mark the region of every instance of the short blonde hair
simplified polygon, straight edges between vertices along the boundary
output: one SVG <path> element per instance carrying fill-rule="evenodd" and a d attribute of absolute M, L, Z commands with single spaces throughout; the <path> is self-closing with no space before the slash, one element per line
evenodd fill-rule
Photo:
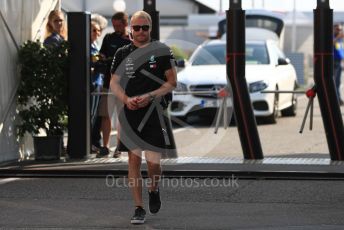
<path fill-rule="evenodd" d="M 104 30 L 107 26 L 108 22 L 106 18 L 101 15 L 97 14 L 92 14 L 91 17 L 91 24 L 98 24 L 101 30 Z"/>
<path fill-rule="evenodd" d="M 143 11 L 138 11 L 134 13 L 131 18 L 131 21 L 136 18 L 141 18 L 145 19 L 149 22 L 149 26 L 152 27 L 152 21 L 151 17 L 147 12 Z"/>

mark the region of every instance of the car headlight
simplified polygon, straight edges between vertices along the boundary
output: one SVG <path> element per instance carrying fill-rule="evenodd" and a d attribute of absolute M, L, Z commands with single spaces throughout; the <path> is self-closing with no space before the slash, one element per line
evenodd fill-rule
<path fill-rule="evenodd" d="M 177 85 L 175 89 L 173 90 L 176 92 L 187 92 L 188 91 L 187 86 L 186 84 L 179 82 L 177 82 Z"/>
<path fill-rule="evenodd" d="M 257 81 L 259 82 L 254 82 L 249 84 L 249 92 L 252 93 L 261 91 L 267 88 L 268 86 L 268 84 L 266 82 L 262 81 Z"/>

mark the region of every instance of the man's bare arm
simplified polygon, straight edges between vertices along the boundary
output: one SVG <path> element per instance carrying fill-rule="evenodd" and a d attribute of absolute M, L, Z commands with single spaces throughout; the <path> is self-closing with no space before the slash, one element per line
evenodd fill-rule
<path fill-rule="evenodd" d="M 137 102 L 139 107 L 144 107 L 148 105 L 150 101 L 154 98 L 163 96 L 172 91 L 176 87 L 177 77 L 176 70 L 173 66 L 172 68 L 165 71 L 165 75 L 167 80 L 164 84 L 161 85 L 161 87 L 153 91 L 147 93 L 138 97 Z"/>
<path fill-rule="evenodd" d="M 119 81 L 120 77 L 118 75 L 114 74 L 113 73 L 111 79 L 110 83 L 110 87 L 113 94 L 125 105 L 131 110 L 135 110 L 138 109 L 137 97 L 128 97 L 125 93 L 122 87 L 120 86 Z"/>

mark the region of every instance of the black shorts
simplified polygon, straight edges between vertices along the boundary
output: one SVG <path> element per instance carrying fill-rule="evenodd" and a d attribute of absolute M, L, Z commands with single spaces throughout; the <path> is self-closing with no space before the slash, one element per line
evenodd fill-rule
<path fill-rule="evenodd" d="M 167 134 L 165 129 L 166 125 L 160 122 L 159 115 L 163 120 L 163 113 L 158 114 L 157 110 L 158 109 L 154 108 L 149 117 L 147 121 L 143 124 L 143 120 L 149 109 L 150 105 L 146 107 L 138 110 L 130 110 L 125 107 L 120 111 L 119 118 L 120 126 L 119 133 L 120 141 L 118 145 L 118 151 L 127 151 L 136 149 L 147 150 L 158 152 L 162 153 L 166 147 L 166 140 Z"/>

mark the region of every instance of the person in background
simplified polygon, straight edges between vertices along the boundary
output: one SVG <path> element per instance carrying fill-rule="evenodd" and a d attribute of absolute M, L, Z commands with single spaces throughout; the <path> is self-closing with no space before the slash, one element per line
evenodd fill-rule
<path fill-rule="evenodd" d="M 128 178 L 134 201 L 135 211 L 131 219 L 131 224 L 144 224 L 146 212 L 143 205 L 142 190 L 142 178 L 141 173 L 142 151 L 144 151 L 148 169 L 149 183 L 148 193 L 149 197 L 149 209 L 150 213 L 155 214 L 159 212 L 161 205 L 159 183 L 161 175 L 161 155 L 166 149 L 168 136 L 166 132 L 166 124 L 163 117 L 166 112 L 167 106 L 162 106 L 163 98 L 173 90 L 176 86 L 176 78 L 175 60 L 172 52 L 170 48 L 161 42 L 151 40 L 152 20 L 149 14 L 143 11 L 138 11 L 132 15 L 130 29 L 131 27 L 132 43 L 121 48 L 116 52 L 111 69 L 112 76 L 111 81 L 111 90 L 122 104 L 118 117 L 121 129 L 120 141 L 117 147 L 119 151 L 128 152 Z"/>
<path fill-rule="evenodd" d="M 110 71 L 112 60 L 117 50 L 121 47 L 130 43 L 130 41 L 127 29 L 128 23 L 128 15 L 123 12 L 118 12 L 113 15 L 111 20 L 114 29 L 113 33 L 106 34 L 103 40 L 100 52 L 108 61 L 108 69 L 105 75 L 103 88 L 103 92 L 109 93 L 109 87 L 111 75 Z M 101 129 L 103 140 L 103 146 L 102 150 L 99 155 L 100 157 L 105 156 L 109 154 L 109 145 L 111 130 L 111 118 L 113 114 L 115 107 L 115 97 L 112 95 L 103 95 L 100 101 L 99 114 L 102 118 L 101 125 Z M 117 144 L 119 138 L 120 132 L 120 128 L 117 121 Z M 116 149 L 113 156 L 114 158 L 120 157 L 120 152 Z"/>
<path fill-rule="evenodd" d="M 43 42 L 43 45 L 48 48 L 53 48 L 57 47 L 58 48 L 61 44 L 63 42 L 67 39 L 67 27 L 66 25 L 64 13 L 60 10 L 51 10 L 48 16 L 48 20 L 46 25 L 45 38 Z M 64 146 L 64 142 L 62 139 L 61 145 L 61 149 L 63 149 L 65 155 L 66 149 Z"/>
<path fill-rule="evenodd" d="M 55 10 L 51 11 L 48 17 L 48 21 L 46 25 L 46 30 L 44 42 L 43 41 L 44 46 L 55 45 L 59 45 L 63 40 L 64 42 L 67 38 L 67 28 L 65 20 L 64 13 L 60 10 Z"/>
<path fill-rule="evenodd" d="M 97 43 L 97 39 L 101 36 L 102 31 L 106 28 L 107 24 L 107 20 L 102 16 L 98 14 L 92 14 L 91 17 L 91 78 L 91 92 L 96 93 L 101 91 L 103 86 L 103 82 L 104 74 L 106 70 L 106 66 L 104 62 L 103 57 L 99 53 L 99 48 Z M 100 140 L 101 142 L 100 126 L 101 128 L 101 117 L 98 116 L 98 109 L 99 105 L 100 95 L 91 95 L 91 134 L 92 152 L 99 154 L 99 151 L 101 147 Z"/>
<path fill-rule="evenodd" d="M 341 81 L 342 67 L 341 65 L 344 58 L 344 39 L 343 41 L 344 36 L 342 26 L 339 24 L 335 24 L 333 28 L 334 36 L 333 40 L 334 54 L 334 78 L 338 100 L 340 105 L 344 105 L 344 101 L 341 99 L 340 88 Z"/>
<path fill-rule="evenodd" d="M 223 19 L 219 21 L 217 25 L 218 29 L 217 27 L 217 31 L 216 38 L 221 39 L 222 37 L 226 32 L 226 19 Z"/>

